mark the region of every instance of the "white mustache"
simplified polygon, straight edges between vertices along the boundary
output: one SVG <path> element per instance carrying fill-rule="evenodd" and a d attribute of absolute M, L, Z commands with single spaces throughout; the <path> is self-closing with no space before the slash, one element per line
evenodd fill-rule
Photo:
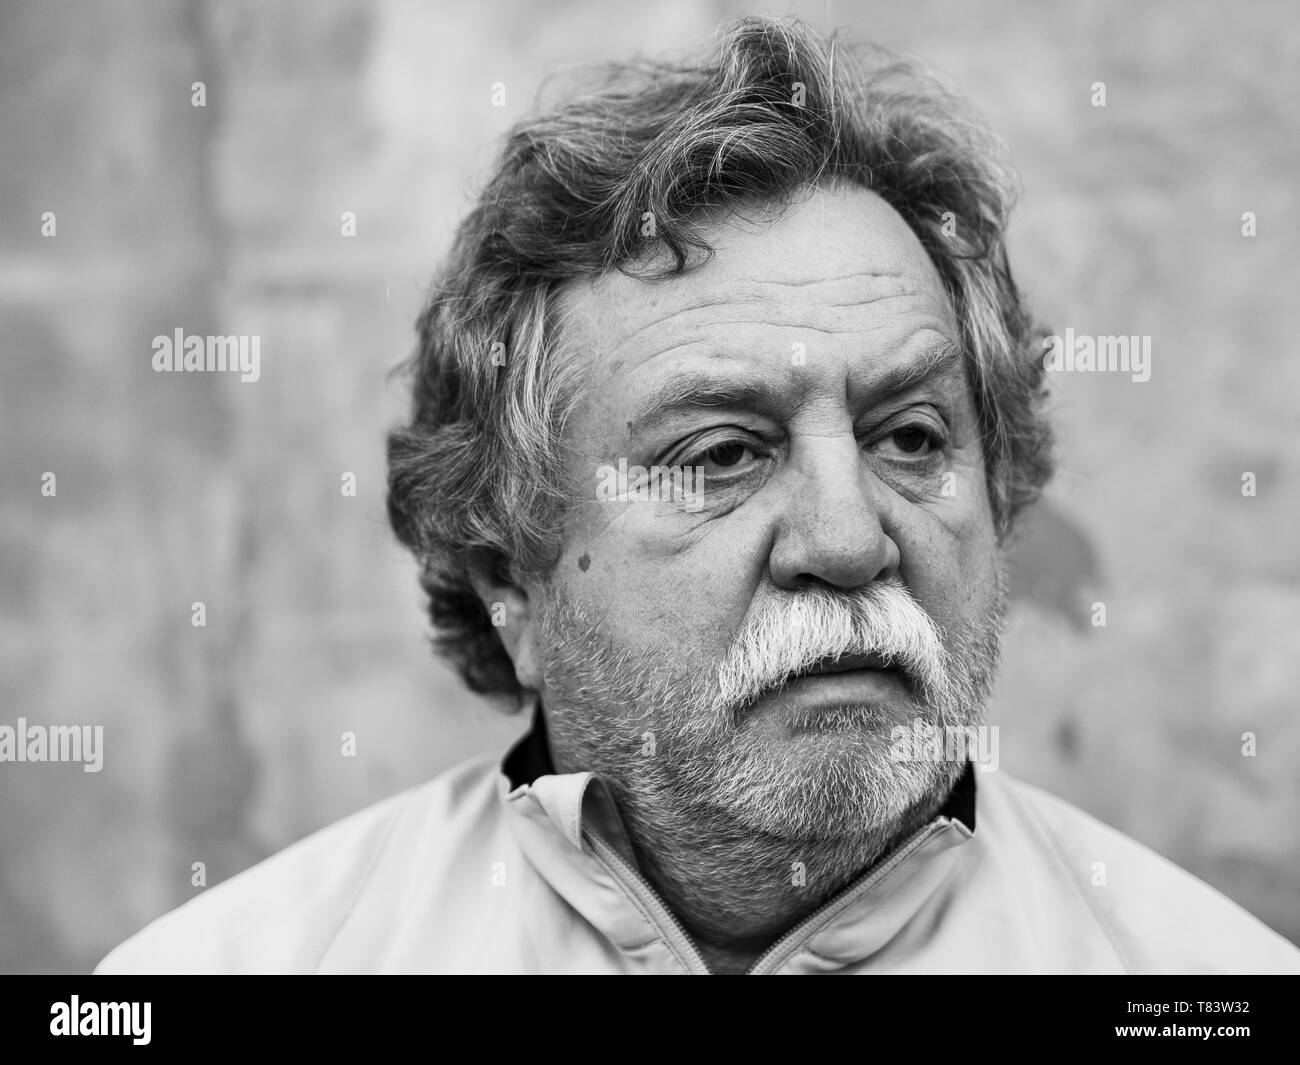
<path fill-rule="evenodd" d="M 885 658 L 923 696 L 944 688 L 948 674 L 948 653 L 937 625 L 899 580 L 890 577 L 848 593 L 819 587 L 761 601 L 746 616 L 719 671 L 715 709 L 739 711 L 758 700 L 764 693 L 780 687 L 790 676 L 807 670 L 828 658 L 873 654 Z"/>

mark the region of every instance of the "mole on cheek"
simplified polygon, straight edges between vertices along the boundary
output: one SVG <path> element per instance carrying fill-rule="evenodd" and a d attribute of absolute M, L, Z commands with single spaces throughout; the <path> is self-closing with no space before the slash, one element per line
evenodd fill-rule
<path fill-rule="evenodd" d="M 581 571 L 586 572 L 590 566 L 591 560 L 588 553 L 583 553 L 578 560 L 578 565 Z"/>

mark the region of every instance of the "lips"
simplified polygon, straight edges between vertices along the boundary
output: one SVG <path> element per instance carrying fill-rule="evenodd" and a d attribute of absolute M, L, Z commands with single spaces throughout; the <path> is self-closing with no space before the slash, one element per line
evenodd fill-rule
<path fill-rule="evenodd" d="M 912 697 L 912 687 L 905 672 L 885 655 L 870 653 L 826 657 L 795 673 L 788 674 L 780 683 L 770 687 L 752 704 L 759 716 L 775 714 L 788 724 L 793 721 L 822 721 L 822 713 L 829 710 L 841 715 L 846 707 L 856 707 L 859 715 L 864 707 L 875 707 L 880 714 Z"/>
<path fill-rule="evenodd" d="M 790 680 L 806 676 L 818 676 L 862 670 L 895 670 L 888 656 L 872 653 L 858 654 L 824 658 L 809 668 L 790 675 Z"/>

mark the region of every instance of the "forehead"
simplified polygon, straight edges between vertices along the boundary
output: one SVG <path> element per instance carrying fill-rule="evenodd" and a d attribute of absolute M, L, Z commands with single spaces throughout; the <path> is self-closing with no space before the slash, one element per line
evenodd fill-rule
<path fill-rule="evenodd" d="M 792 354 L 801 343 L 806 362 L 798 375 L 801 388 L 822 382 L 828 390 L 868 391 L 873 376 L 899 371 L 901 362 L 933 349 L 937 341 L 957 339 L 957 325 L 939 275 L 918 239 L 899 215 L 878 195 L 862 189 L 815 190 L 782 211 L 758 208 L 719 221 L 705 235 L 716 254 L 704 265 L 678 276 L 652 282 L 614 273 L 573 283 L 560 295 L 561 329 L 574 357 L 583 360 L 591 416 L 610 422 L 641 394 L 666 380 L 713 362 L 719 371 L 777 378 L 791 375 Z"/>

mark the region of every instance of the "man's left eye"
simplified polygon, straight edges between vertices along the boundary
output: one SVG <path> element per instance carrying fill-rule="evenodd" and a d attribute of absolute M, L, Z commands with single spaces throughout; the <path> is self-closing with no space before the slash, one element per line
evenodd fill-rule
<path fill-rule="evenodd" d="M 936 444 L 932 434 L 920 427 L 914 426 L 907 426 L 894 430 L 886 437 L 900 451 L 907 454 L 928 454 Z"/>

